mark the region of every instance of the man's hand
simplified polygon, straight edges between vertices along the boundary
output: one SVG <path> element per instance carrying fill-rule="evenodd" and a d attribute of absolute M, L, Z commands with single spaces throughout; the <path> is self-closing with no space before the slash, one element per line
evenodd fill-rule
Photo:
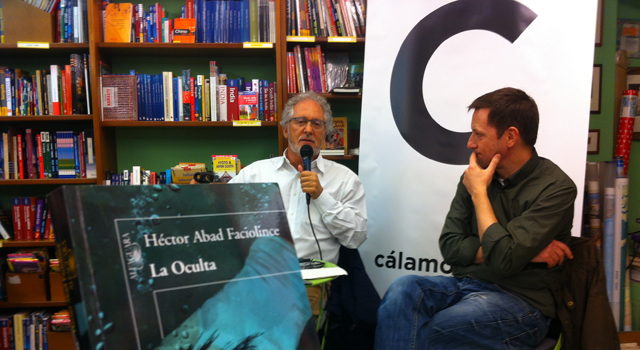
<path fill-rule="evenodd" d="M 565 259 L 566 258 L 573 259 L 573 255 L 569 247 L 565 244 L 556 240 L 554 240 L 535 257 L 530 261 L 536 263 L 546 263 L 549 268 L 556 266 L 562 265 Z"/>
<path fill-rule="evenodd" d="M 469 166 L 465 171 L 463 182 L 467 190 L 471 195 L 472 197 L 477 194 L 482 193 L 485 191 L 492 180 L 495 170 L 501 158 L 501 155 L 497 154 L 492 158 L 491 162 L 485 170 L 476 162 L 476 155 L 474 151 L 470 157 Z"/>
<path fill-rule="evenodd" d="M 310 171 L 304 171 L 302 164 L 297 167 L 301 174 L 300 178 L 301 182 L 302 191 L 305 193 L 309 193 L 311 198 L 315 200 L 319 197 L 323 190 L 318 178 L 317 173 Z"/>

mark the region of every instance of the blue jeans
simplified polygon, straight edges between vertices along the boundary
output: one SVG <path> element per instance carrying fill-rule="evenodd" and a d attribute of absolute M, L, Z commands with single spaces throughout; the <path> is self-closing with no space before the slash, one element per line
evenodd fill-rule
<path fill-rule="evenodd" d="M 376 350 L 455 349 L 530 349 L 536 347 L 544 338 L 547 333 L 551 319 L 547 317 L 520 298 L 503 290 L 499 287 L 470 278 L 458 278 L 447 276 L 426 277 L 410 275 L 398 278 L 391 284 L 382 301 L 378 313 L 378 323 L 376 331 Z"/>

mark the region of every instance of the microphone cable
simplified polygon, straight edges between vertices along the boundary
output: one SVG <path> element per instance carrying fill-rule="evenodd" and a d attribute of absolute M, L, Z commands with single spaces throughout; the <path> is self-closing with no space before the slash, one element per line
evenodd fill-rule
<path fill-rule="evenodd" d="M 318 248 L 320 259 L 321 260 L 323 260 L 323 257 L 322 253 L 313 225 L 311 218 L 310 211 L 310 205 L 311 204 L 307 203 L 307 208 L 308 216 L 310 227 L 312 231 L 314 238 Z"/>

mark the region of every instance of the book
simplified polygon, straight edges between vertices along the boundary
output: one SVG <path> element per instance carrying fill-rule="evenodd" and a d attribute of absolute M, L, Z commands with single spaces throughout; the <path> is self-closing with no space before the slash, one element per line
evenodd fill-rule
<path fill-rule="evenodd" d="M 136 76 L 128 75 L 103 75 L 100 79 L 101 83 L 102 103 L 102 120 L 138 120 L 138 98 Z"/>
<path fill-rule="evenodd" d="M 195 43 L 196 18 L 174 18 L 173 43 Z"/>
<path fill-rule="evenodd" d="M 212 167 L 214 174 L 218 176 L 220 182 L 227 182 L 237 175 L 238 171 L 237 164 L 238 155 L 212 155 Z"/>
<path fill-rule="evenodd" d="M 324 143 L 320 152 L 323 155 L 346 155 L 348 150 L 347 143 L 347 117 L 333 117 L 333 131 L 328 133 L 327 134 Z"/>
<path fill-rule="evenodd" d="M 109 3 L 106 7 L 104 21 L 105 28 L 104 41 L 107 42 L 131 42 L 131 36 L 133 9 L 133 5 L 130 3 Z"/>
<path fill-rule="evenodd" d="M 48 195 L 54 225 L 63 281 L 66 288 L 74 332 L 80 348 L 118 348 L 125 344 L 131 349 L 224 348 L 231 344 L 244 344 L 245 348 L 320 349 L 312 324 L 308 299 L 301 277 L 280 193 L 277 184 L 231 184 L 224 186 L 64 186 Z"/>
<path fill-rule="evenodd" d="M 258 120 L 258 93 L 255 91 L 241 91 L 238 95 L 238 100 L 239 120 Z"/>

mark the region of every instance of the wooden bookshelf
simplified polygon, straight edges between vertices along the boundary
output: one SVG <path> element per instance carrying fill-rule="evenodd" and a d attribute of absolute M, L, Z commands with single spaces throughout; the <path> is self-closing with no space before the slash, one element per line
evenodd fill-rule
<path fill-rule="evenodd" d="M 168 121 L 170 122 L 164 121 L 102 121 L 101 124 L 104 127 L 135 127 L 133 128 L 142 127 L 200 127 L 234 127 L 233 121 Z M 262 121 L 260 127 L 273 127 L 278 125 L 278 121 Z M 246 126 L 250 128 L 255 126 Z"/>
<path fill-rule="evenodd" d="M 0 186 L 17 185 L 60 185 L 83 184 L 97 184 L 97 178 L 79 178 L 73 179 L 61 178 L 52 178 L 50 179 L 36 179 L 4 180 L 0 180 Z"/>
<path fill-rule="evenodd" d="M 0 242 L 0 247 L 4 248 L 15 247 L 13 248 L 32 247 L 42 247 L 55 246 L 55 241 L 51 240 L 32 240 L 24 241 L 26 240 L 21 241 L 13 240 L 5 240 Z"/>
<path fill-rule="evenodd" d="M 42 307 L 46 308 L 51 307 L 66 307 L 69 305 L 63 301 L 54 301 L 32 302 L 14 302 L 0 301 L 0 308 L 4 309 L 9 308 L 33 308 Z"/>

